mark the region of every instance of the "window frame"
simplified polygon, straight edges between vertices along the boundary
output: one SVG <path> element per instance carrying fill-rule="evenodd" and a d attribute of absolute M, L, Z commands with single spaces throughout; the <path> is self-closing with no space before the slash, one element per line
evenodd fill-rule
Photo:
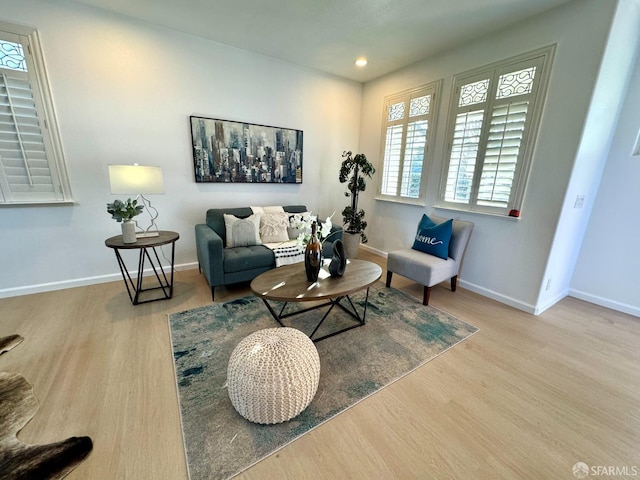
<path fill-rule="evenodd" d="M 547 97 L 548 86 L 552 68 L 556 44 L 542 48 L 458 74 L 454 76 L 446 129 L 444 159 L 436 207 L 478 213 L 483 213 L 502 216 L 510 216 L 510 212 L 517 210 L 511 216 L 519 216 L 521 211 L 528 181 L 542 116 Z M 496 99 L 496 92 L 499 77 L 504 74 L 534 65 L 537 67 L 532 93 L 528 94 L 531 100 L 527 111 L 521 144 L 510 189 L 509 199 L 505 207 L 492 206 L 479 204 L 478 194 L 487 146 L 489 131 L 495 107 L 504 104 L 516 103 L 520 96 L 508 97 L 514 100 L 506 102 L 502 99 Z M 488 99 L 482 103 L 484 110 L 478 150 L 475 163 L 469 203 L 450 201 L 446 200 L 446 193 L 456 121 L 460 113 L 473 110 L 473 106 L 458 106 L 461 87 L 482 79 L 489 78 Z"/>
<path fill-rule="evenodd" d="M 5 178 L 0 186 L 0 207 L 43 205 L 68 205 L 74 203 L 57 120 L 55 113 L 51 90 L 38 32 L 35 28 L 0 21 L 0 39 L 22 44 L 28 71 L 23 73 L 28 80 L 36 111 L 53 189 L 48 198 L 34 190 L 14 198 L 12 191 L 6 191 L 9 184 Z M 11 70 L 0 67 L 0 72 L 11 72 Z M 0 159 L 0 169 L 4 169 L 1 158 Z M 0 172 L 0 176 L 4 177 L 4 173 Z"/>
<path fill-rule="evenodd" d="M 438 113 L 443 80 L 438 80 L 420 86 L 385 96 L 383 101 L 381 126 L 379 178 L 377 184 L 377 192 L 376 199 L 394 202 L 410 204 L 425 205 L 426 199 L 426 189 L 428 172 L 432 162 Z M 417 198 L 402 196 L 402 181 L 404 161 L 404 154 L 406 146 L 407 127 L 411 122 L 409 115 L 409 107 L 411 98 L 419 98 L 426 95 L 431 95 L 429 113 L 418 117 L 426 117 L 428 122 L 424 153 L 423 154 L 419 194 Z M 383 194 L 383 185 L 385 181 L 385 159 L 387 132 L 389 125 L 403 124 L 400 161 L 398 169 L 397 194 L 393 195 Z M 389 121 L 388 116 L 389 106 L 393 105 L 405 101 L 406 118 L 401 121 Z"/>

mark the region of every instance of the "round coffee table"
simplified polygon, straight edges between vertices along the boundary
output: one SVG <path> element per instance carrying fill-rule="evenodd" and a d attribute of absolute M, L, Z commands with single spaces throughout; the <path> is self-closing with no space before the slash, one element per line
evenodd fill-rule
<path fill-rule="evenodd" d="M 349 261 L 343 277 L 331 277 L 328 272 L 326 264 L 322 267 L 317 282 L 308 282 L 304 268 L 301 264 L 295 264 L 278 267 L 261 274 L 251 282 L 251 289 L 254 294 L 263 300 L 272 316 L 282 326 L 286 326 L 282 323 L 283 319 L 304 313 L 321 307 L 330 306 L 309 337 L 316 342 L 351 329 L 364 325 L 366 321 L 369 287 L 381 278 L 382 270 L 380 266 L 372 262 L 354 259 Z M 313 336 L 335 306 L 339 307 L 350 315 L 355 320 L 356 324 L 317 338 Z M 362 316 L 358 311 L 348 295 L 366 289 L 366 294 Z M 288 303 L 312 302 L 324 302 L 289 313 L 283 313 Z M 285 302 L 278 313 L 273 307 L 272 301 Z M 344 300 L 348 306 L 343 305 Z"/>

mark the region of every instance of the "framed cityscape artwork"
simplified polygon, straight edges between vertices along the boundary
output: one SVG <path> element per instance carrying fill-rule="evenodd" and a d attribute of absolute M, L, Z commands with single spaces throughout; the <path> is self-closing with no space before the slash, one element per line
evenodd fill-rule
<path fill-rule="evenodd" d="M 303 132 L 299 130 L 192 116 L 190 118 L 195 178 L 196 182 L 233 183 L 281 183 L 298 184 L 302 183 L 303 160 Z"/>

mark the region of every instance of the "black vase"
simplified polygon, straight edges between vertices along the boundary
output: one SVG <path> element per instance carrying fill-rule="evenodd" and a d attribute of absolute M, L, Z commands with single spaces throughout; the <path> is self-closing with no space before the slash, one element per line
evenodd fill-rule
<path fill-rule="evenodd" d="M 347 259 L 345 251 L 343 242 L 340 240 L 336 240 L 333 245 L 333 255 L 330 263 L 328 268 L 329 272 L 332 277 L 339 277 L 343 275 L 346 269 Z"/>
<path fill-rule="evenodd" d="M 313 221 L 311 237 L 306 246 L 304 258 L 305 264 L 305 269 L 308 281 L 312 282 L 316 282 L 318 278 L 320 269 L 322 265 L 322 246 L 317 237 L 316 230 L 318 225 Z"/>

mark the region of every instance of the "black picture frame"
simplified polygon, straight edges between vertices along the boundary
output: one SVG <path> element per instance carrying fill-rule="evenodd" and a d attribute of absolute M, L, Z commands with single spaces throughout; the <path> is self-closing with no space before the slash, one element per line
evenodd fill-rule
<path fill-rule="evenodd" d="M 301 184 L 303 167 L 303 131 L 300 130 L 197 116 L 190 116 L 195 181 L 199 183 L 272 183 Z"/>

